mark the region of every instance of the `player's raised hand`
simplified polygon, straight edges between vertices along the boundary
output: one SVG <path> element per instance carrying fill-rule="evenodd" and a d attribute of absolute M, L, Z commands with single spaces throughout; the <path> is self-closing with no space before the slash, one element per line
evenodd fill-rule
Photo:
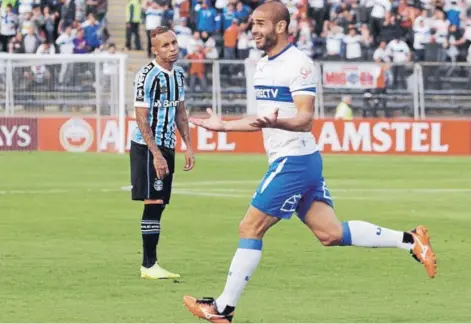
<path fill-rule="evenodd" d="M 168 165 L 166 159 L 161 155 L 163 154 L 155 154 L 153 160 L 153 164 L 156 171 L 156 175 L 159 180 L 163 179 L 169 174 L 169 170 Z"/>
<path fill-rule="evenodd" d="M 218 131 L 223 131 L 224 129 L 224 122 L 211 108 L 207 108 L 206 110 L 209 115 L 209 118 L 207 119 L 190 118 L 189 120 L 192 124 L 205 128 L 209 130 Z"/>
<path fill-rule="evenodd" d="M 192 170 L 195 164 L 195 158 L 193 150 L 189 148 L 188 147 L 186 151 L 184 154 L 185 158 L 185 162 L 184 171 L 188 171 Z"/>
<path fill-rule="evenodd" d="M 254 127 L 261 128 L 272 128 L 276 127 L 278 116 L 279 109 L 277 107 L 274 112 L 266 116 L 260 117 L 259 117 L 253 122 L 250 125 Z"/>

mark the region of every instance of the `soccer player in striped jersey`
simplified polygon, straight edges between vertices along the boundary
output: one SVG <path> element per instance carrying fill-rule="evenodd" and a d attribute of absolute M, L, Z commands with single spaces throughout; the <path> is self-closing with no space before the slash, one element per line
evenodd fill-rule
<path fill-rule="evenodd" d="M 195 161 L 191 145 L 188 118 L 185 108 L 184 73 L 183 69 L 173 64 L 177 61 L 179 50 L 175 33 L 165 27 L 158 27 L 151 32 L 152 50 L 156 58 L 137 73 L 134 83 L 134 104 L 136 115 L 137 127 L 132 136 L 130 154 L 130 158 L 132 193 L 132 200 L 144 201 L 144 209 L 141 222 L 141 229 L 143 244 L 143 260 L 141 268 L 141 278 L 157 279 L 180 278 L 178 274 L 172 273 L 162 268 L 157 261 L 157 249 L 161 228 L 160 224 L 162 213 L 170 201 L 173 175 L 175 168 L 175 151 L 176 139 L 175 132 L 177 128 L 186 146 L 184 171 L 188 171 L 193 168 Z"/>
<path fill-rule="evenodd" d="M 295 213 L 324 246 L 351 246 L 375 248 L 398 248 L 411 252 L 416 259 L 423 263 L 429 276 L 433 278 L 436 274 L 436 260 L 425 226 L 419 226 L 413 231 L 394 230 L 362 221 L 339 222 L 334 210 L 333 200 L 324 180 L 322 158 L 312 132 L 313 112 L 317 81 L 313 63 L 309 57 L 289 43 L 288 30 L 290 15 L 287 8 L 280 2 L 270 1 L 258 6 L 252 16 L 252 31 L 257 47 L 267 53 L 258 63 L 254 79 L 258 116 L 249 116 L 238 120 L 224 121 L 209 109 L 210 119 L 190 119 L 193 124 L 215 131 L 263 132 L 264 144 L 270 165 L 266 174 L 253 196 L 251 203 L 239 228 L 239 244 L 229 269 L 225 287 L 219 297 L 198 299 L 192 296 L 184 296 L 184 303 L 193 315 L 214 323 L 228 323 L 232 321 L 237 302 L 261 260 L 264 234 L 282 219 L 290 219 Z"/>

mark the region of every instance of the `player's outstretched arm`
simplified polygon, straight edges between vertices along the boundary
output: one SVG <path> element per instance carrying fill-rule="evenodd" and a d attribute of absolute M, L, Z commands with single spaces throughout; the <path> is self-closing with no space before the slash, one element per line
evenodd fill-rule
<path fill-rule="evenodd" d="M 256 120 L 251 123 L 251 126 L 261 128 L 276 128 L 296 132 L 310 132 L 312 128 L 312 122 L 314 107 L 314 103 L 315 97 L 311 95 L 295 95 L 293 100 L 297 108 L 297 113 L 295 117 L 291 118 L 278 118 L 278 109 L 270 115 L 256 118 Z"/>
<path fill-rule="evenodd" d="M 155 141 L 154 135 L 148 122 L 148 118 L 147 114 L 148 112 L 148 108 L 136 107 L 136 120 L 138 127 L 147 146 L 150 151 L 153 155 L 154 159 L 154 166 L 156 170 L 157 177 L 162 180 L 169 172 L 168 166 L 166 161 L 156 144 Z"/>
<path fill-rule="evenodd" d="M 221 132 L 252 132 L 259 131 L 261 128 L 250 125 L 256 120 L 256 116 L 249 116 L 242 119 L 235 120 L 229 121 L 223 121 L 212 109 L 208 108 L 207 111 L 210 117 L 206 119 L 191 118 L 190 121 L 193 124 L 205 128 L 209 130 Z"/>
<path fill-rule="evenodd" d="M 192 149 L 190 133 L 188 117 L 185 107 L 184 101 L 180 101 L 178 105 L 176 111 L 176 117 L 175 121 L 179 132 L 182 139 L 186 146 L 185 159 L 185 163 L 184 170 L 187 171 L 193 169 L 195 161 L 193 149 Z"/>

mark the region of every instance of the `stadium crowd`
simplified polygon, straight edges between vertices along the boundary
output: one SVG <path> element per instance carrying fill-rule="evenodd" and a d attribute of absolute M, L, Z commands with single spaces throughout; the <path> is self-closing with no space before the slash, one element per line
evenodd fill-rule
<path fill-rule="evenodd" d="M 333 60 L 354 60 L 401 63 L 413 61 L 471 61 L 470 49 L 471 35 L 471 0 L 295 0 L 282 0 L 289 8 L 291 14 L 290 35 L 292 42 L 314 59 Z M 148 32 L 159 25 L 166 25 L 176 30 L 181 48 L 181 57 L 216 59 L 244 59 L 250 56 L 256 57 L 262 54 L 256 48 L 250 32 L 250 16 L 254 8 L 265 0 L 148 0 L 141 3 L 137 0 L 130 0 L 128 7 L 128 22 L 127 47 L 131 49 L 131 35 L 137 31 L 136 27 L 142 22 Z M 141 43 L 138 37 L 135 41 L 135 49 L 141 49 Z"/>
<path fill-rule="evenodd" d="M 52 53 L 79 54 L 88 53 L 102 49 L 109 36 L 106 29 L 105 18 L 107 7 L 107 0 L 0 0 L 1 5 L 0 20 L 0 51 L 12 53 L 43 54 Z"/>

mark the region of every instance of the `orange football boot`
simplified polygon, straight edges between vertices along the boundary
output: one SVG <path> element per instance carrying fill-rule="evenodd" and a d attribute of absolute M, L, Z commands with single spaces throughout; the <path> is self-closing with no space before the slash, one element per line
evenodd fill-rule
<path fill-rule="evenodd" d="M 415 228 L 411 233 L 414 239 L 414 243 L 411 252 L 414 258 L 418 261 L 423 264 L 426 270 L 429 277 L 434 278 L 437 273 L 437 262 L 435 253 L 433 251 L 430 241 L 430 237 L 428 234 L 428 230 L 424 225 L 420 225 Z"/>
<path fill-rule="evenodd" d="M 212 323 L 231 323 L 233 316 L 233 312 L 227 315 L 218 312 L 214 298 L 208 297 L 203 297 L 203 299 L 197 299 L 191 296 L 184 296 L 183 300 L 184 304 L 193 315 L 198 318 L 203 319 Z"/>

